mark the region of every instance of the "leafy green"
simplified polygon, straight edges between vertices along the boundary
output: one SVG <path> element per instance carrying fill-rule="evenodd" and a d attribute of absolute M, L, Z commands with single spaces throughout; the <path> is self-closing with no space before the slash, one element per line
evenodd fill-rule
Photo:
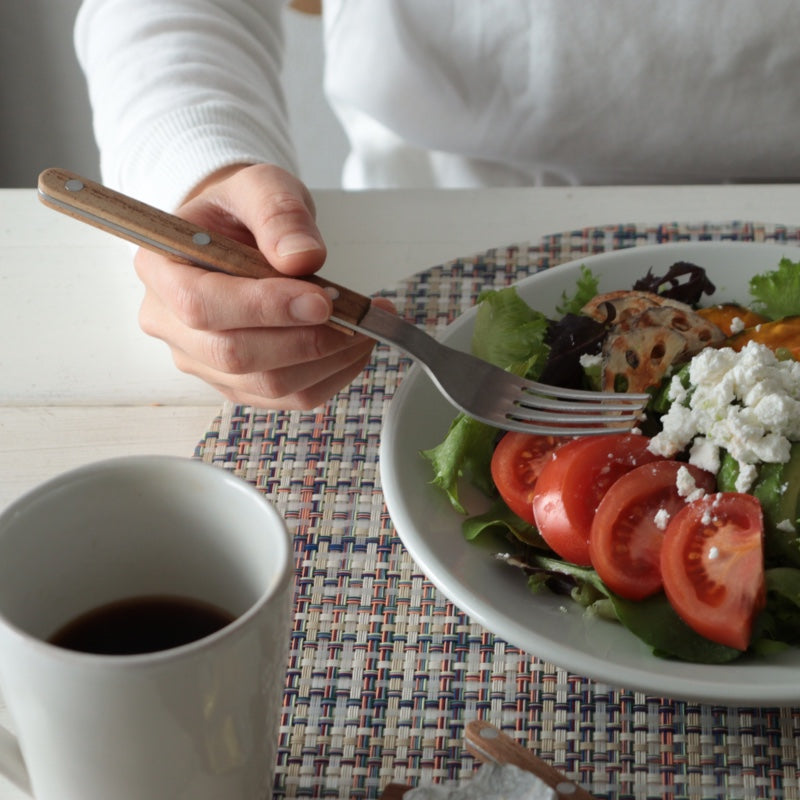
<path fill-rule="evenodd" d="M 556 311 L 562 316 L 569 314 L 579 314 L 583 307 L 598 294 L 598 278 L 584 265 L 582 265 L 575 292 L 571 297 L 567 295 L 566 291 L 562 292 L 561 304 L 556 307 Z"/>
<path fill-rule="evenodd" d="M 741 651 L 710 641 L 693 630 L 677 615 L 664 594 L 661 593 L 640 601 L 629 601 L 611 594 L 612 601 L 619 620 L 626 628 L 652 648 L 654 654 L 661 657 L 676 658 L 686 661 L 698 663 L 726 663 L 736 659 L 742 655 Z"/>
<path fill-rule="evenodd" d="M 762 642 L 766 640 L 796 645 L 800 643 L 800 570 L 790 567 L 776 567 L 765 571 L 765 578 L 767 594 L 767 607 L 760 617 L 758 627 Z"/>
<path fill-rule="evenodd" d="M 548 349 L 544 342 L 549 322 L 544 315 L 528 306 L 520 297 L 514 287 L 505 289 L 484 291 L 479 297 L 472 343 L 472 352 L 478 357 L 520 376 L 534 378 L 538 377 L 546 362 Z"/>
<path fill-rule="evenodd" d="M 752 305 L 754 309 L 773 319 L 800 314 L 800 262 L 794 262 L 785 257 L 780 260 L 777 270 L 769 271 L 752 277 L 749 284 L 750 292 L 754 300 Z"/>
<path fill-rule="evenodd" d="M 516 515 L 500 497 L 495 502 L 489 510 L 482 514 L 473 516 L 462 523 L 462 531 L 466 539 L 471 541 L 476 539 L 483 534 L 492 533 L 500 533 L 504 535 L 510 535 L 513 539 L 528 545 L 544 549 L 548 548 L 537 529 Z"/>
<path fill-rule="evenodd" d="M 533 592 L 549 586 L 554 576 L 561 580 L 568 579 L 573 585 L 569 591 L 571 598 L 585 607 L 590 614 L 619 622 L 649 646 L 656 655 L 699 663 L 725 663 L 742 656 L 740 651 L 713 642 L 693 631 L 677 614 L 662 593 L 642 601 L 625 600 L 609 590 L 593 569 L 574 565 L 562 560 L 533 554 L 528 556 L 530 574 L 527 585 Z"/>
<path fill-rule="evenodd" d="M 492 484 L 490 476 L 490 463 L 497 434 L 497 430 L 460 412 L 451 424 L 450 428 L 444 440 L 434 448 L 422 451 L 422 455 L 431 462 L 434 476 L 432 483 L 446 493 L 454 509 L 461 514 L 467 514 L 467 510 L 461 503 L 459 495 L 459 481 L 463 476 L 487 494 L 492 492 Z"/>
<path fill-rule="evenodd" d="M 536 378 L 546 363 L 548 349 L 544 342 L 548 324 L 545 316 L 529 307 L 513 287 L 497 291 L 491 290 L 480 294 L 472 343 L 472 353 L 483 359 L 523 377 Z M 421 452 L 432 463 L 434 476 L 433 483 L 445 492 L 454 508 L 460 513 L 467 514 L 459 496 L 459 481 L 464 477 L 486 494 L 492 494 L 493 486 L 490 474 L 490 463 L 495 442 L 498 434 L 497 430 L 460 413 L 453 422 L 443 442 L 431 449 Z"/>

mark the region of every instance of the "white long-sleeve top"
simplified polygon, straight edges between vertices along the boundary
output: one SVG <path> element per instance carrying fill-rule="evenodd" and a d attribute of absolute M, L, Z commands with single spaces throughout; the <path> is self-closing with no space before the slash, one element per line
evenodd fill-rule
<path fill-rule="evenodd" d="M 614 0 L 324 0 L 325 90 L 350 139 L 351 151 L 343 170 L 345 188 L 429 186 L 661 183 L 800 179 L 800 20 L 796 0 L 670 0 L 666 1 Z M 105 182 L 170 209 L 206 174 L 229 163 L 263 161 L 296 170 L 280 81 L 282 0 L 84 0 L 75 28 L 76 49 L 87 78 Z"/>

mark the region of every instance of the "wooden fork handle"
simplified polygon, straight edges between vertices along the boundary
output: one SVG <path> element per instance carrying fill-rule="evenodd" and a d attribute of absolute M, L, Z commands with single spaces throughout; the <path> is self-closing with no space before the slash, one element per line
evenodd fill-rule
<path fill-rule="evenodd" d="M 402 800 L 406 792 L 410 791 L 413 787 L 407 785 L 392 783 L 385 786 L 379 800 Z"/>
<path fill-rule="evenodd" d="M 465 734 L 467 750 L 479 761 L 504 764 L 512 764 L 535 775 L 553 789 L 560 800 L 598 800 L 594 796 L 572 781 L 556 769 L 492 725 L 481 720 L 474 720 L 467 724 Z"/>
<path fill-rule="evenodd" d="M 276 270 L 259 251 L 224 235 L 203 228 L 64 169 L 50 167 L 39 175 L 38 188 L 40 201 L 47 206 L 135 244 L 166 255 L 175 260 L 235 276 L 254 278 L 287 277 Z M 301 278 L 321 287 L 332 297 L 335 320 L 357 326 L 371 305 L 369 298 L 316 275 Z"/>

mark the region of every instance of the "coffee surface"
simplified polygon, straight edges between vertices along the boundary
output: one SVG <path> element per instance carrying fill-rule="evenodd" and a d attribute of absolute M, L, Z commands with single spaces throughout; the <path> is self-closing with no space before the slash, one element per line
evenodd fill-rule
<path fill-rule="evenodd" d="M 121 600 L 101 606 L 83 614 L 66 624 L 48 639 L 50 643 L 63 648 L 90 653 L 110 655 L 132 655 L 160 651 L 184 645 L 214 633 L 232 622 L 236 618 L 232 614 L 211 604 L 188 598 L 168 596 L 145 596 Z"/>

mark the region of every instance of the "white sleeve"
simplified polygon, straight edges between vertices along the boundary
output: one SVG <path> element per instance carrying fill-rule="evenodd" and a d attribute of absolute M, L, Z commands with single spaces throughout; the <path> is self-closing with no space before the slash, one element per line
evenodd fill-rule
<path fill-rule="evenodd" d="M 283 53 L 282 0 L 84 0 L 75 23 L 75 49 L 87 80 L 104 183 L 164 209 L 173 210 L 197 182 L 219 167 L 242 162 L 269 162 L 296 172 L 296 159 L 290 136 L 280 77 Z"/>

